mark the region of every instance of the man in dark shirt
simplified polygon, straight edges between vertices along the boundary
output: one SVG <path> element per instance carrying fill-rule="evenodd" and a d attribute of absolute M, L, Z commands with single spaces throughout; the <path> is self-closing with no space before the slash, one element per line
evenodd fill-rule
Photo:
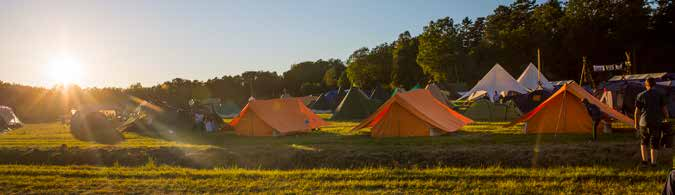
<path fill-rule="evenodd" d="M 665 118 L 668 115 L 666 95 L 662 92 L 653 88 L 655 86 L 655 82 L 653 78 L 648 78 L 645 82 L 646 90 L 638 94 L 636 100 L 636 109 L 634 114 L 635 122 L 635 128 L 640 130 L 641 143 L 642 165 L 648 165 L 647 151 L 647 147 L 650 146 L 650 151 L 649 155 L 651 160 L 651 165 L 655 167 L 656 163 L 657 152 L 660 144 L 661 130 L 660 132 L 661 125 Z"/>
<path fill-rule="evenodd" d="M 582 102 L 586 108 L 593 122 L 592 124 L 593 126 L 593 131 L 592 133 L 593 141 L 597 141 L 597 127 L 600 122 L 604 117 L 604 113 L 595 104 L 591 104 L 586 98 Z"/>

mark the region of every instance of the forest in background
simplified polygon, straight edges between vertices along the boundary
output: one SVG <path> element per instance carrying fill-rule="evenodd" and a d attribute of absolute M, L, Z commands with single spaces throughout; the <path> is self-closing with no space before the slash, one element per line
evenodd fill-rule
<path fill-rule="evenodd" d="M 55 86 L 51 88 L 36 87 L 0 82 L 0 104 L 12 107 L 20 118 L 26 122 L 37 122 L 52 121 L 79 105 L 94 105 L 119 108 L 137 103 L 137 98 L 159 102 L 176 107 L 187 107 L 190 99 L 217 98 L 244 104 L 248 97 L 265 98 L 278 97 L 285 91 L 294 96 L 315 95 L 328 90 L 353 86 L 369 89 L 379 86 L 388 88 L 401 86 L 407 88 L 430 81 L 439 83 L 446 88 L 456 86 L 471 86 L 497 62 L 516 77 L 529 63 L 537 61 L 537 49 L 541 49 L 542 71 L 550 80 L 578 80 L 582 66 L 582 58 L 586 57 L 589 64 L 617 64 L 626 61 L 626 52 L 630 53 L 633 73 L 641 73 L 673 71 L 675 62 L 671 55 L 675 53 L 675 6 L 672 0 L 573 0 L 565 1 L 551 0 L 538 3 L 533 0 L 517 0 L 512 4 L 499 6 L 487 17 L 465 18 L 456 21 L 448 17 L 430 21 L 419 35 L 414 36 L 406 30 L 392 41 L 369 47 L 358 48 L 345 61 L 338 59 L 322 59 L 293 64 L 287 72 L 250 71 L 235 75 L 227 75 L 202 81 L 177 78 L 154 86 L 145 86 L 134 84 L 126 88 L 82 88 L 75 86 Z"/>

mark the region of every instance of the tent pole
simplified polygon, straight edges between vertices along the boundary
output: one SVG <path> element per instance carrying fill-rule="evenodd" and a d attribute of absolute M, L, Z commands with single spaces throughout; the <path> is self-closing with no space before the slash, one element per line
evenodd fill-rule
<path fill-rule="evenodd" d="M 554 135 L 557 136 L 558 129 L 559 127 L 559 123 L 561 119 L 563 112 L 563 111 L 565 107 L 566 97 L 567 92 L 566 90 L 563 94 L 563 98 L 561 107 L 559 111 L 559 115 L 556 122 L 555 132 Z"/>

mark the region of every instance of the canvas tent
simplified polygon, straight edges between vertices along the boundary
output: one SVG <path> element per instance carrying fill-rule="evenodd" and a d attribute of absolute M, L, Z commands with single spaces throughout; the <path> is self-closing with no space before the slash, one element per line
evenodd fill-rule
<path fill-rule="evenodd" d="M 471 118 L 472 120 L 481 121 L 510 121 L 516 119 L 522 115 L 522 114 L 513 101 L 509 101 L 505 104 L 491 102 L 485 99 L 481 99 L 472 103 L 468 109 L 464 112 L 464 116 Z"/>
<path fill-rule="evenodd" d="M 336 120 L 343 120 L 362 119 L 367 117 L 375 111 L 379 105 L 374 101 L 370 100 L 360 89 L 353 87 L 348 90 L 346 95 L 342 101 L 336 109 L 331 119 Z"/>
<path fill-rule="evenodd" d="M 386 90 L 379 85 L 377 85 L 372 91 L 369 97 L 371 98 L 369 99 L 385 101 L 388 99 L 389 99 L 390 95 Z"/>
<path fill-rule="evenodd" d="M 601 102 L 576 83 L 566 84 L 548 99 L 533 110 L 506 126 L 512 126 L 520 122 L 526 122 L 525 129 L 526 133 L 592 133 L 592 121 L 585 106 L 583 105 L 582 100 L 587 99 L 592 104 L 596 105 L 604 113 L 614 119 L 632 126 L 634 122 L 632 119 L 618 112 Z"/>
<path fill-rule="evenodd" d="M 432 96 L 440 102 L 446 105 L 450 105 L 450 102 L 447 97 L 440 89 L 436 84 L 432 83 L 430 83 L 424 88 L 427 90 L 431 93 Z"/>
<path fill-rule="evenodd" d="M 371 127 L 371 137 L 398 137 L 421 136 L 437 136 L 446 133 L 456 131 L 465 125 L 473 122 L 472 120 L 456 112 L 434 98 L 428 90 L 417 90 L 409 92 L 397 94 L 386 102 L 376 112 L 351 130 L 356 130 Z"/>
<path fill-rule="evenodd" d="M 473 100 L 481 97 L 480 95 L 476 95 L 481 93 L 486 96 L 487 96 L 490 101 L 495 102 L 498 98 L 499 94 L 511 92 L 516 92 L 522 94 L 528 93 L 528 90 L 517 82 L 509 73 L 498 64 L 496 64 L 471 90 L 464 94 L 460 99 L 468 98 L 468 100 Z"/>
<path fill-rule="evenodd" d="M 516 96 L 511 99 L 522 113 L 526 113 L 534 109 L 535 108 L 544 101 L 550 97 L 553 93 L 547 90 L 543 89 L 538 89 L 540 90 L 536 90 L 529 92 L 529 93 Z"/>
<path fill-rule="evenodd" d="M 22 124 L 18 117 L 15 114 L 11 108 L 6 106 L 0 106 L 0 132 L 4 131 L 5 130 L 14 128 L 18 128 L 22 126 Z"/>
<path fill-rule="evenodd" d="M 632 115 L 635 109 L 635 102 L 638 94 L 646 89 L 643 84 L 631 82 L 614 82 L 612 83 L 608 83 L 601 87 L 603 89 L 601 93 L 602 94 L 598 94 L 600 101 L 604 103 L 614 109 L 618 111 L 627 115 Z"/>
<path fill-rule="evenodd" d="M 238 117 L 234 118 L 230 124 L 235 130 L 236 134 L 244 136 L 280 136 L 305 132 L 309 132 L 313 129 L 315 129 L 329 124 L 315 114 L 300 101 L 297 99 L 273 99 L 269 100 L 257 100 L 249 102 L 243 109 Z"/>
<path fill-rule="evenodd" d="M 532 91 L 535 90 L 542 89 L 542 88 L 546 90 L 552 90 L 555 88 L 554 87 L 542 73 L 540 73 L 538 69 L 531 63 L 530 63 L 517 80 L 519 84 L 520 84 L 524 87 Z"/>
<path fill-rule="evenodd" d="M 95 110 L 83 109 L 78 111 L 71 117 L 70 130 L 74 138 L 83 141 L 89 141 L 104 144 L 116 144 L 125 140 L 121 133 L 117 131 L 103 113 L 101 113 Z"/>

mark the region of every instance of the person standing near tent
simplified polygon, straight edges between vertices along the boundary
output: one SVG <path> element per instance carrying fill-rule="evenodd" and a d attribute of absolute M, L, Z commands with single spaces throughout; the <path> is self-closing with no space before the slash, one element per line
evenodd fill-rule
<path fill-rule="evenodd" d="M 199 109 L 198 111 L 194 113 L 194 119 L 193 130 L 202 130 L 204 126 L 203 121 L 204 123 L 205 116 Z"/>
<path fill-rule="evenodd" d="M 656 160 L 661 134 L 661 123 L 665 120 L 665 116 L 668 116 L 666 95 L 660 91 L 653 88 L 655 85 L 655 81 L 652 77 L 645 80 L 645 86 L 646 90 L 638 94 L 635 102 L 636 108 L 634 114 L 635 122 L 634 127 L 640 131 L 641 143 L 642 165 L 644 166 L 648 164 L 647 147 L 650 147 L 649 154 L 652 166 L 656 166 Z"/>
<path fill-rule="evenodd" d="M 586 98 L 582 102 L 586 108 L 593 122 L 592 123 L 593 127 L 592 128 L 592 137 L 593 141 L 597 141 L 597 127 L 604 117 L 604 113 L 601 111 L 599 107 L 595 105 L 590 103 Z"/>

